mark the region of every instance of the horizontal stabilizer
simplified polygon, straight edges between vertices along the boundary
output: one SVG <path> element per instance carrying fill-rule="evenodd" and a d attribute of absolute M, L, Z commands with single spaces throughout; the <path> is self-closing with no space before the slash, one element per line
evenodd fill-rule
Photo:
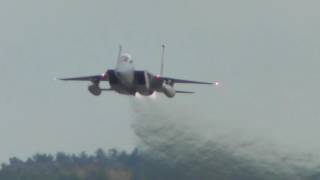
<path fill-rule="evenodd" d="M 177 90 L 176 93 L 190 94 L 194 94 L 196 92 L 188 91 L 183 91 Z"/>
<path fill-rule="evenodd" d="M 113 89 L 109 88 L 101 88 L 101 91 L 113 91 Z"/>

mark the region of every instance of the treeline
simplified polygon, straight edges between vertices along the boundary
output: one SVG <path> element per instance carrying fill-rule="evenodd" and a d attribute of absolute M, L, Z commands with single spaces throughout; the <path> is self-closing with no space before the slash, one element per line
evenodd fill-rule
<path fill-rule="evenodd" d="M 193 161 L 189 161 L 182 163 L 172 163 L 170 158 L 161 158 L 153 153 L 147 152 L 140 152 L 137 148 L 131 152 L 121 151 L 113 149 L 106 152 L 99 148 L 92 156 L 84 152 L 77 154 L 68 154 L 61 152 L 54 155 L 46 154 L 36 154 L 32 157 L 24 161 L 15 157 L 9 159 L 9 163 L 2 163 L 0 171 L 0 180 L 152 180 L 179 180 L 177 179 L 189 180 L 204 179 L 202 180 L 220 179 L 231 180 L 235 179 L 240 180 L 251 180 L 262 179 L 260 180 L 291 179 L 295 176 L 288 176 L 284 174 L 280 175 L 267 173 L 260 173 L 265 171 L 257 170 L 257 167 L 251 168 L 245 168 L 245 160 L 240 163 L 236 163 L 236 161 L 225 158 L 220 154 L 212 163 L 205 165 L 207 163 L 198 164 Z M 320 179 L 320 174 L 314 172 L 313 175 L 295 177 L 296 179 L 315 180 Z M 225 159 L 223 161 L 218 159 Z M 239 166 L 241 168 L 235 168 Z"/>
<path fill-rule="evenodd" d="M 79 154 L 68 154 L 61 152 L 54 155 L 46 154 L 36 154 L 32 157 L 24 161 L 15 157 L 9 159 L 9 163 L 1 165 L 0 176 L 0 180 L 149 180 L 178 179 L 182 178 L 176 170 L 165 163 L 161 159 L 149 158 L 147 154 L 142 154 L 136 149 L 131 152 L 119 151 L 113 149 L 106 152 L 99 148 L 94 155 L 88 155 L 87 153 L 83 152 Z"/>

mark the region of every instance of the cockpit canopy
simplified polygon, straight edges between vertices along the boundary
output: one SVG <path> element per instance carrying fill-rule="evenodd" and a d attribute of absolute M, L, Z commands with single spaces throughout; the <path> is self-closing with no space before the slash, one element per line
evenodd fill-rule
<path fill-rule="evenodd" d="M 124 54 L 120 56 L 119 60 L 120 62 L 124 62 L 132 64 L 133 63 L 132 56 L 129 54 Z"/>

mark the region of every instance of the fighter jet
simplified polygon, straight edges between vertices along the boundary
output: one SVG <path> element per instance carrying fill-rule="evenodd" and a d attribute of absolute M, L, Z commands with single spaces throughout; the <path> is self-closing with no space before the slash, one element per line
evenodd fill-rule
<path fill-rule="evenodd" d="M 133 62 L 131 55 L 126 53 L 122 53 L 122 48 L 123 47 L 119 46 L 119 52 L 115 69 L 110 69 L 99 75 L 86 76 L 66 78 L 60 78 L 60 80 L 67 81 L 88 81 L 92 83 L 88 87 L 88 91 L 95 96 L 99 96 L 104 91 L 114 91 L 120 94 L 134 96 L 138 93 L 144 96 L 149 96 L 156 92 L 164 93 L 167 97 L 172 98 L 178 93 L 189 94 L 195 93 L 191 91 L 187 91 L 175 90 L 174 85 L 179 83 L 194 84 L 215 85 L 219 85 L 219 82 L 209 82 L 195 81 L 165 77 L 163 76 L 164 60 L 164 55 L 165 47 L 163 44 L 162 46 L 161 67 L 160 74 L 155 75 L 147 71 L 143 70 L 135 70 Z M 111 88 L 101 88 L 99 83 L 103 81 L 108 81 Z"/>

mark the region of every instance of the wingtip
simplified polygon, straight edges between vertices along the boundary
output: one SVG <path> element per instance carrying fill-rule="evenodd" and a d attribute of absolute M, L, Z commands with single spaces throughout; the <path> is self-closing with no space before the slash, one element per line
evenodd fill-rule
<path fill-rule="evenodd" d="M 64 81 L 68 79 L 62 78 L 58 78 L 56 77 L 52 80 L 59 81 Z"/>
<path fill-rule="evenodd" d="M 214 81 L 212 84 L 216 86 L 219 86 L 220 84 L 220 82 L 218 81 Z"/>

